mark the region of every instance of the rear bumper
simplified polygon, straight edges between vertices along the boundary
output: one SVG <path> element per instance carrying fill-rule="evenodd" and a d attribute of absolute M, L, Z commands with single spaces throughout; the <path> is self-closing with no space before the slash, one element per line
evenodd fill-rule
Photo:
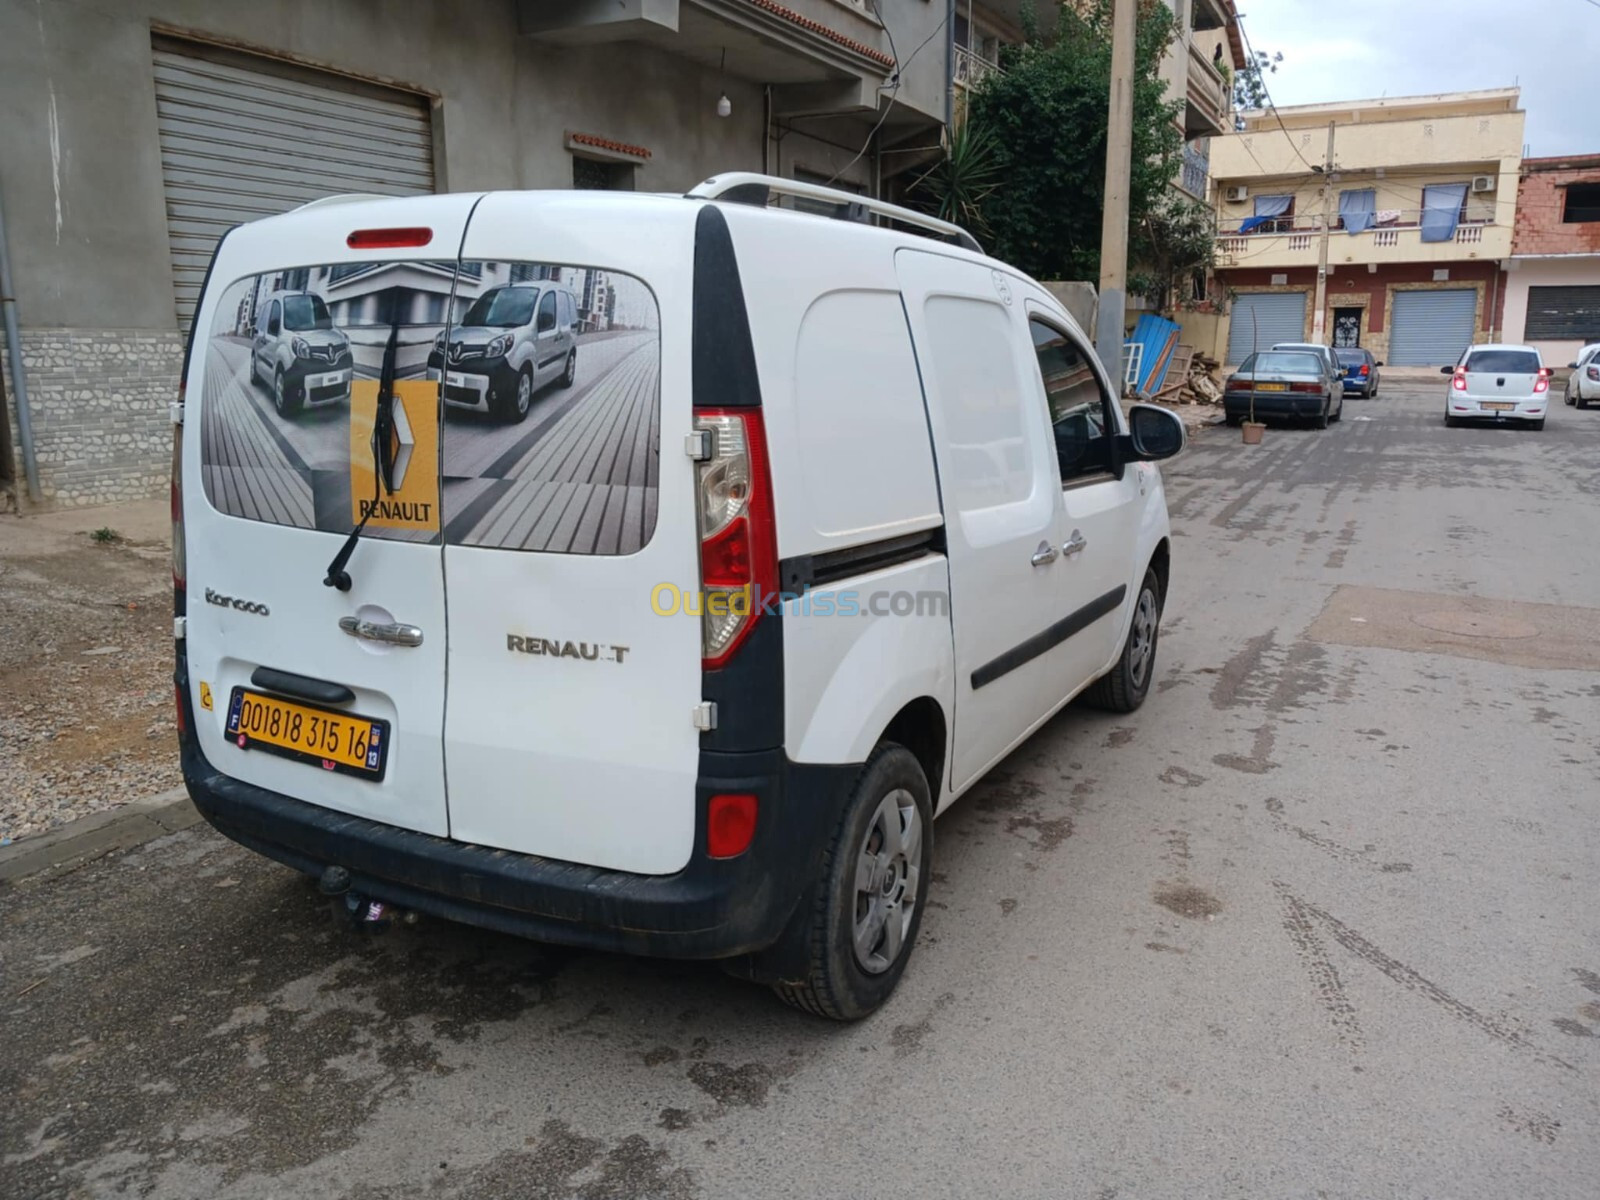
<path fill-rule="evenodd" d="M 1362 393 L 1369 387 L 1369 378 L 1357 377 L 1346 377 L 1342 380 L 1343 388 L 1346 393 L 1353 392 Z"/>
<path fill-rule="evenodd" d="M 1286 393 L 1257 393 L 1254 397 L 1254 410 L 1257 417 L 1295 418 L 1311 418 L 1317 416 L 1330 406 L 1330 399 L 1325 395 Z M 1249 417 L 1251 409 L 1251 398 L 1250 394 L 1229 393 L 1224 396 L 1224 411 L 1227 416 Z"/>
<path fill-rule="evenodd" d="M 1546 416 L 1549 405 L 1548 395 L 1542 395 L 1536 399 L 1520 399 L 1513 401 L 1492 401 L 1497 402 L 1513 403 L 1514 407 L 1502 410 L 1483 409 L 1479 397 L 1459 395 L 1453 392 L 1447 397 L 1446 412 L 1452 417 L 1463 420 L 1499 421 L 1512 420 L 1537 420 Z"/>
<path fill-rule="evenodd" d="M 744 754 L 702 752 L 697 790 L 696 853 L 684 870 L 669 876 L 643 876 L 568 863 L 435 837 L 336 812 L 225 776 L 213 769 L 191 735 L 181 742 L 184 780 L 197 809 L 218 832 L 245 847 L 313 876 L 334 865 L 349 871 L 351 891 L 401 907 L 540 941 L 624 953 L 691 959 L 727 958 L 762 950 L 779 938 L 807 887 L 819 872 L 822 849 L 859 767 L 791 764 L 781 750 Z M 715 792 L 753 792 L 760 796 L 757 834 L 750 848 L 736 859 L 712 860 L 703 855 L 706 801 Z M 178 673 L 184 697 L 186 664 L 180 651 Z"/>

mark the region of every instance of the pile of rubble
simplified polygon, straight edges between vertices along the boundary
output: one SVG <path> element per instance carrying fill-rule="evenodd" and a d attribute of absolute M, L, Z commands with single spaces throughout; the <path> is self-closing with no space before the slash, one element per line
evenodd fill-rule
<path fill-rule="evenodd" d="M 1220 374 L 1221 363 L 1211 357 L 1196 353 L 1192 346 L 1179 345 L 1174 352 L 1172 363 L 1159 390 L 1151 399 L 1156 403 L 1167 405 L 1196 405 L 1221 406 L 1223 395 Z"/>

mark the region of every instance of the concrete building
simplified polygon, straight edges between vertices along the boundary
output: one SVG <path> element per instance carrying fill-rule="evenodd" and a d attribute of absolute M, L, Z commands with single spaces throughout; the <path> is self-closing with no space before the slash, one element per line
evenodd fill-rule
<path fill-rule="evenodd" d="M 1547 364 L 1560 367 L 1570 362 L 1580 346 L 1600 340 L 1600 155 L 1523 159 L 1507 284 L 1503 325 L 1507 340 L 1530 343 L 1540 348 Z"/>
<path fill-rule="evenodd" d="M 185 335 L 212 247 L 225 228 L 332 193 L 586 187 L 681 191 L 720 171 L 739 169 L 828 181 L 879 195 L 937 151 L 952 89 L 950 8 L 944 0 L 451 0 L 276 0 L 224 5 L 192 0 L 130 0 L 110 6 L 83 0 L 0 0 L 0 181 L 37 461 L 46 504 L 86 504 L 157 493 L 165 485 L 171 438 L 168 421 Z M 387 302 L 374 293 L 401 284 L 352 274 L 340 296 L 356 312 Z M 424 318 L 439 301 L 437 289 L 416 278 L 402 300 Z M 585 319 L 596 325 L 624 320 L 609 295 L 592 299 Z M 908 56 L 895 82 L 896 52 Z"/>
<path fill-rule="evenodd" d="M 1506 296 L 1502 262 L 1511 256 L 1524 123 L 1517 88 L 1289 107 L 1241 114 L 1242 130 L 1212 140 L 1211 161 L 1220 231 L 1216 274 L 1232 300 L 1222 356 L 1235 365 L 1256 345 L 1313 338 L 1329 344 L 1364 346 L 1392 366 L 1452 364 L 1466 345 L 1499 337 Z M 1317 311 L 1318 265 L 1324 239 L 1327 243 L 1325 298 Z"/>

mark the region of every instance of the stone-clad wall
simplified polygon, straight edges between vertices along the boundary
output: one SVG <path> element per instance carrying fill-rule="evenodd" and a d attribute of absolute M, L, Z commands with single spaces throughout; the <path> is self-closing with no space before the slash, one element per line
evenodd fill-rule
<path fill-rule="evenodd" d="M 45 502 L 55 506 L 85 506 L 158 495 L 169 477 L 172 439 L 169 405 L 175 400 L 184 344 L 177 331 L 60 329 L 23 331 L 21 337 L 35 448 Z M 6 362 L 7 405 L 18 450 L 18 487 L 21 492 L 20 440 L 15 429 L 16 390 Z"/>

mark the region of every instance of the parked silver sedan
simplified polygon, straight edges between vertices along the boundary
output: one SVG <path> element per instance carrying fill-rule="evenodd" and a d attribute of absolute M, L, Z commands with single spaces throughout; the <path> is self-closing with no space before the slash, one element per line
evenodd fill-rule
<path fill-rule="evenodd" d="M 1330 372 L 1323 357 L 1311 351 L 1272 351 L 1251 354 L 1225 383 L 1224 412 L 1227 425 L 1238 425 L 1253 414 L 1256 419 L 1267 417 L 1310 419 L 1316 428 L 1323 429 L 1342 416 L 1343 386 Z"/>

